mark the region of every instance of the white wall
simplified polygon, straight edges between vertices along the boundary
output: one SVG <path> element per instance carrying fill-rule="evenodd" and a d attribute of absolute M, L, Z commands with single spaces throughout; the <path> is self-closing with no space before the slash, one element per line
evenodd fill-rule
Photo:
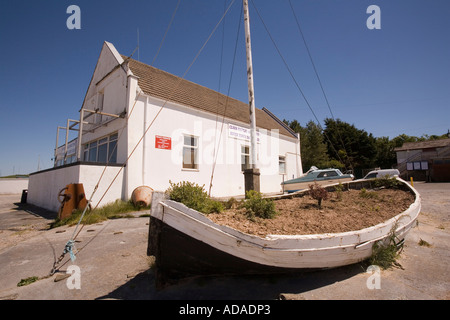
<path fill-rule="evenodd" d="M 31 204 L 56 212 L 59 210 L 60 206 L 58 199 L 59 192 L 69 184 L 76 183 L 82 183 L 87 199 L 90 199 L 93 192 L 105 168 L 104 166 L 90 165 L 71 165 L 73 166 L 62 167 L 43 171 L 30 175 L 28 187 L 27 203 Z M 123 170 L 119 173 L 121 167 L 107 167 L 101 180 L 99 186 L 92 199 L 92 208 L 97 205 L 101 206 L 114 201 L 123 197 Z M 110 184 L 117 174 L 117 177 L 114 183 L 106 194 L 105 193 Z"/>
<path fill-rule="evenodd" d="M 169 180 L 175 183 L 182 181 L 191 181 L 204 186 L 208 192 L 211 179 L 214 149 L 214 139 L 218 140 L 222 124 L 221 117 L 217 123 L 215 115 L 171 103 L 167 103 L 151 97 L 140 97 L 128 122 L 129 150 L 133 149 L 143 135 L 146 128 L 153 121 L 161 106 L 165 106 L 128 162 L 128 194 L 141 185 L 146 185 L 156 190 L 165 191 L 169 186 Z M 259 167 L 261 174 L 261 192 L 268 193 L 281 192 L 281 183 L 284 177 L 278 173 L 278 156 L 286 156 L 286 161 L 287 177 L 298 177 L 302 172 L 299 152 L 300 148 L 298 139 L 284 136 L 278 136 L 277 132 L 259 129 L 261 141 L 258 145 Z M 224 125 L 220 143 L 219 154 L 214 173 L 213 185 L 211 195 L 218 197 L 243 195 L 245 191 L 244 182 L 244 176 L 241 170 L 241 145 L 251 145 L 248 141 L 228 137 L 228 122 L 248 129 L 248 124 L 226 119 Z M 183 133 L 199 137 L 199 165 L 198 170 L 187 170 L 182 168 Z M 170 137 L 172 142 L 171 150 L 155 149 L 155 135 Z"/>
<path fill-rule="evenodd" d="M 79 166 L 69 166 L 38 172 L 29 176 L 27 203 L 41 207 L 51 211 L 57 212 L 60 208 L 60 204 L 58 200 L 58 193 L 67 185 L 73 183 L 79 183 Z"/>
<path fill-rule="evenodd" d="M 22 194 L 23 189 L 28 189 L 28 179 L 23 178 L 13 179 L 9 179 L 3 178 L 5 179 L 0 179 L 0 194 Z"/>

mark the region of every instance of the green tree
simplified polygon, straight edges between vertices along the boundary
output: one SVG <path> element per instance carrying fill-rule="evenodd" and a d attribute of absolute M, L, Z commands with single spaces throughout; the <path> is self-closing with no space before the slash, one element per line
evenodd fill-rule
<path fill-rule="evenodd" d="M 377 150 L 375 166 L 382 168 L 390 168 L 397 163 L 396 157 L 396 153 L 394 150 L 396 147 L 394 142 L 387 137 L 380 137 L 376 139 L 376 152 Z"/>
<path fill-rule="evenodd" d="M 358 129 L 353 125 L 351 125 L 338 119 L 336 120 L 327 118 L 324 120 L 326 127 L 324 133 L 328 149 L 328 155 L 336 160 L 344 162 L 346 168 L 355 171 L 356 169 L 369 168 L 375 165 L 377 152 L 376 147 L 376 140 L 371 133 L 369 134 L 364 130 Z"/>
<path fill-rule="evenodd" d="M 300 134 L 300 138 L 301 154 L 303 170 L 305 172 L 310 169 L 311 166 L 315 166 L 321 168 L 330 166 L 330 160 L 327 153 L 327 147 L 324 141 L 324 137 L 321 130 L 320 126 L 311 120 L 306 125 L 306 127 L 302 127 L 298 121 L 294 120 L 291 122 L 285 120 L 285 123 L 287 123 L 291 129 Z"/>

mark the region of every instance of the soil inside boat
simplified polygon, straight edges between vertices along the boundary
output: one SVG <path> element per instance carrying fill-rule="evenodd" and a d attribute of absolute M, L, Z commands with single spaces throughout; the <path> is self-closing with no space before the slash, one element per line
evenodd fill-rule
<path fill-rule="evenodd" d="M 414 195 L 410 192 L 399 189 L 355 190 L 342 191 L 340 199 L 337 192 L 330 192 L 327 200 L 322 201 L 322 208 L 318 209 L 318 202 L 306 194 L 302 196 L 293 198 L 274 200 L 278 214 L 272 219 L 255 218 L 251 221 L 245 214 L 245 209 L 233 208 L 218 214 L 209 214 L 208 218 L 219 224 L 228 226 L 248 234 L 264 237 L 269 234 L 286 235 L 299 235 L 346 232 L 359 230 L 382 223 L 408 209 L 415 199 Z"/>

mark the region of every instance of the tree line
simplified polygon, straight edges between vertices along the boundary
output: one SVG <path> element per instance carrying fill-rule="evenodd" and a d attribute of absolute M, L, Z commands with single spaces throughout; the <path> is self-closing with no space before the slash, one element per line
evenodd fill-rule
<path fill-rule="evenodd" d="M 282 120 L 294 131 L 300 134 L 301 155 L 303 168 L 304 173 L 312 166 L 320 168 L 337 168 L 344 172 L 349 171 L 353 172 L 357 177 L 361 177 L 364 169 L 381 168 L 392 168 L 397 164 L 395 148 L 401 147 L 405 142 L 414 142 L 432 140 L 447 138 L 447 133 L 440 136 L 434 135 L 424 135 L 420 137 L 410 136 L 403 134 L 391 139 L 388 137 L 376 137 L 362 129 L 358 129 L 353 125 L 337 119 L 325 118 L 323 128 L 311 120 L 303 128 L 297 120 L 290 121 Z"/>

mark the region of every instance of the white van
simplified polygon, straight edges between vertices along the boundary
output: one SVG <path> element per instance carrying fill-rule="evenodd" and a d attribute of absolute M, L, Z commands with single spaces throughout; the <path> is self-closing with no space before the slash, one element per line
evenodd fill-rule
<path fill-rule="evenodd" d="M 396 177 L 400 174 L 398 169 L 381 169 L 379 170 L 374 170 L 369 172 L 363 179 L 382 178 L 387 176 L 390 177 Z"/>

